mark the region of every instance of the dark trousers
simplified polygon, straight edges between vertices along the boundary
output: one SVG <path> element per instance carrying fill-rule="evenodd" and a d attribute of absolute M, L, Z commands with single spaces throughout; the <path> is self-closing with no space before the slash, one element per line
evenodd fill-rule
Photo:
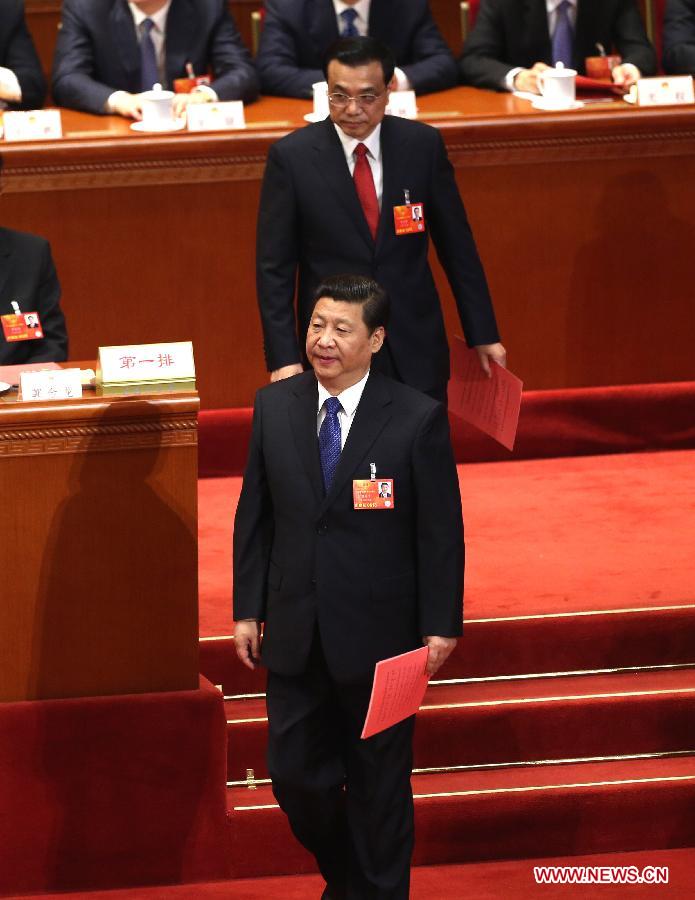
<path fill-rule="evenodd" d="M 268 760 L 274 793 L 296 837 L 315 857 L 332 896 L 349 900 L 408 900 L 414 827 L 411 782 L 413 717 L 367 740 L 359 740 L 368 707 L 371 685 L 340 685 L 330 677 L 317 635 L 306 671 L 298 676 L 282 676 L 269 672 L 267 690 L 269 729 Z"/>

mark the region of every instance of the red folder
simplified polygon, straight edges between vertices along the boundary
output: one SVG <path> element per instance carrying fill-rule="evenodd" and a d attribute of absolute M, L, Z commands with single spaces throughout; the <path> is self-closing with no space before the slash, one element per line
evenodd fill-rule
<path fill-rule="evenodd" d="M 416 713 L 421 705 L 429 680 L 426 670 L 429 649 L 424 647 L 379 662 L 376 666 L 370 702 L 361 738 L 366 739 L 376 734 Z"/>

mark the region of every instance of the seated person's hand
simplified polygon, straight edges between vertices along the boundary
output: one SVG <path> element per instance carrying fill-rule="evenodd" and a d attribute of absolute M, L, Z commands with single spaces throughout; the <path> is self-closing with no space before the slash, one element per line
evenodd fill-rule
<path fill-rule="evenodd" d="M 611 72 L 613 83 L 623 88 L 625 92 L 629 91 L 632 85 L 636 83 L 642 75 L 639 70 L 634 64 L 624 63 L 613 68 Z"/>
<path fill-rule="evenodd" d="M 538 62 L 530 69 L 523 69 L 517 73 L 514 79 L 514 89 L 517 91 L 522 91 L 540 94 L 538 83 L 538 74 L 550 67 L 542 62 Z"/>
<path fill-rule="evenodd" d="M 188 105 L 192 104 L 201 103 L 212 102 L 213 98 L 210 93 L 202 91 L 193 91 L 189 93 L 179 93 L 174 96 L 173 107 L 174 117 L 178 118 L 182 117 Z"/>
<path fill-rule="evenodd" d="M 116 114 L 139 121 L 142 119 L 142 102 L 139 94 L 132 94 L 125 91 L 116 91 L 109 99 L 109 111 Z"/>

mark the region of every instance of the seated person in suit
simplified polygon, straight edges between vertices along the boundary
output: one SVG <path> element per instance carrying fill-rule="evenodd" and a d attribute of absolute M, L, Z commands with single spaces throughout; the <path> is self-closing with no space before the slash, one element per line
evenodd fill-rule
<path fill-rule="evenodd" d="M 695 0 L 667 0 L 663 26 L 663 66 L 665 71 L 670 74 L 688 74 L 695 75 Z"/>
<path fill-rule="evenodd" d="M 36 109 L 42 107 L 45 99 L 46 86 L 39 59 L 24 19 L 24 0 L 5 0 L 0 15 L 0 110 L 8 107 L 13 108 Z"/>
<path fill-rule="evenodd" d="M 60 362 L 67 359 L 68 341 L 64 317 L 60 307 L 61 291 L 48 242 L 40 237 L 0 227 L 0 316 L 16 314 L 18 309 L 31 333 L 42 334 L 29 340 L 10 341 L 6 339 L 4 330 L 0 328 L 0 365 L 12 365 L 45 362 Z M 31 320 L 29 313 L 38 314 L 38 322 Z"/>
<path fill-rule="evenodd" d="M 614 48 L 624 61 L 612 70 L 613 82 L 627 89 L 642 76 L 655 74 L 657 66 L 656 54 L 648 39 L 635 0 L 482 0 L 475 25 L 464 47 L 459 63 L 463 83 L 498 90 L 515 90 L 539 93 L 538 73 L 549 66 L 560 62 L 584 75 L 586 57 L 600 55 L 602 48 L 607 54 Z"/>
<path fill-rule="evenodd" d="M 324 53 L 339 36 L 352 37 L 368 35 L 387 45 L 393 52 L 397 62 L 395 90 L 413 89 L 418 95 L 453 87 L 457 82 L 456 64 L 432 17 L 427 0 L 266 0 L 266 12 L 257 61 L 263 94 L 312 98 L 312 83 L 324 81 L 322 68 Z"/>
<path fill-rule="evenodd" d="M 53 95 L 58 105 L 95 113 L 115 113 L 135 119 L 141 119 L 140 93 L 151 89 L 155 82 L 173 90 L 173 80 L 185 77 L 189 68 L 197 75 L 211 74 L 211 84 L 176 96 L 175 113 L 179 116 L 188 103 L 240 99 L 249 103 L 258 97 L 258 81 L 250 55 L 244 46 L 224 0 L 65 0 L 53 67 Z"/>

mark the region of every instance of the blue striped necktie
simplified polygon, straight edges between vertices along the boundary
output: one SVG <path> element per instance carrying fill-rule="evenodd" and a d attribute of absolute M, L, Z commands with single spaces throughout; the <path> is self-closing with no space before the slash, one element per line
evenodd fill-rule
<path fill-rule="evenodd" d="M 341 432 L 338 412 L 342 408 L 339 400 L 335 397 L 328 397 L 324 403 L 325 415 L 319 431 L 319 441 L 320 457 L 326 494 L 329 492 L 337 465 L 341 454 Z"/>
<path fill-rule="evenodd" d="M 356 10 L 350 8 L 341 12 L 340 16 L 343 22 L 341 37 L 355 37 L 359 36 L 359 32 L 355 24 L 358 14 Z"/>
<path fill-rule="evenodd" d="M 159 71 L 157 63 L 156 53 L 151 33 L 155 25 L 152 19 L 146 18 L 141 25 L 143 29 L 140 46 L 141 60 L 141 91 L 148 91 L 152 90 L 154 84 L 160 81 Z"/>
<path fill-rule="evenodd" d="M 569 12 L 570 5 L 569 0 L 563 0 L 557 8 L 557 15 L 556 24 L 552 40 L 552 49 L 553 65 L 557 65 L 558 62 L 562 62 L 565 67 L 571 68 L 573 60 L 573 41 L 574 37 L 572 24 L 570 19 Z"/>

